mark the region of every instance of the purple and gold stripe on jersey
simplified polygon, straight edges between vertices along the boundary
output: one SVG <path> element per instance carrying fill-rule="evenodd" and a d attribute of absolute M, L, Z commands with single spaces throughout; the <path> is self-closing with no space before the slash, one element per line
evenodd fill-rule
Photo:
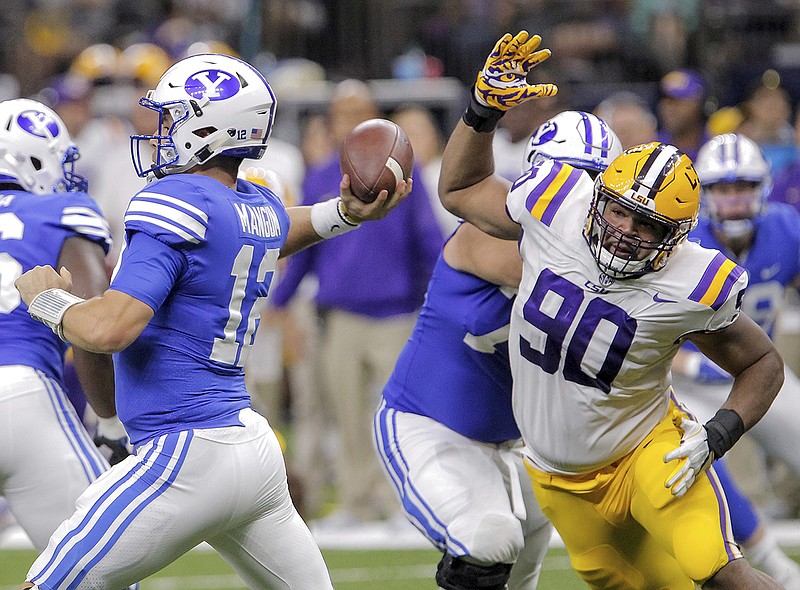
<path fill-rule="evenodd" d="M 176 197 L 152 192 L 143 191 L 134 196 L 130 203 L 124 219 L 126 224 L 136 221 L 147 224 L 151 224 L 176 235 L 184 240 L 196 244 L 205 239 L 205 235 L 208 225 L 208 217 L 206 213 L 194 206 Z"/>
<path fill-rule="evenodd" d="M 567 196 L 578 181 L 582 171 L 565 164 L 554 162 L 552 168 L 545 178 L 535 186 L 526 199 L 526 207 L 533 217 L 538 219 L 547 226 L 551 224 L 555 215 Z"/>
<path fill-rule="evenodd" d="M 708 306 L 717 311 L 727 299 L 734 285 L 744 272 L 744 268 L 737 265 L 722 254 L 718 253 L 707 268 L 698 284 L 688 298 L 691 300 Z"/>

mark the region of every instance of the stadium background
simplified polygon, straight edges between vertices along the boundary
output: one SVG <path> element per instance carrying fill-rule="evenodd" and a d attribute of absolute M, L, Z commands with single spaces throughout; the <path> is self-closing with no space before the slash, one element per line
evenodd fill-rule
<path fill-rule="evenodd" d="M 298 143 L 305 117 L 325 110 L 333 84 L 348 77 L 369 80 L 379 105 L 388 111 L 409 101 L 430 108 L 446 134 L 459 116 L 476 71 L 501 33 L 522 29 L 541 34 L 554 57 L 534 74 L 537 81 L 555 81 L 562 90 L 563 107 L 591 110 L 613 91 L 630 90 L 655 106 L 660 78 L 669 71 L 689 67 L 701 72 L 707 84 L 706 109 L 709 115 L 725 107 L 739 107 L 756 85 L 782 86 L 795 108 L 800 100 L 800 0 L 136 0 L 7 0 L 0 15 L 0 99 L 31 95 L 47 102 L 49 88 L 72 67 L 84 48 L 105 43 L 121 49 L 137 43 L 155 43 L 177 59 L 196 43 L 205 43 L 212 50 L 224 46 L 257 66 L 274 86 L 280 104 L 275 136 Z M 434 588 L 432 577 L 438 557 L 421 539 L 364 538 L 320 539 L 337 588 L 380 588 L 385 589 Z M 178 588 L 244 588 L 230 570 L 212 553 L 198 550 L 143 584 L 143 590 Z M 0 538 L 0 590 L 15 588 L 34 556 L 21 536 L 13 534 Z M 541 590 L 581 588 L 556 540 L 544 568 Z M 778 523 L 779 540 L 796 559 L 800 552 L 800 526 L 793 520 Z"/>

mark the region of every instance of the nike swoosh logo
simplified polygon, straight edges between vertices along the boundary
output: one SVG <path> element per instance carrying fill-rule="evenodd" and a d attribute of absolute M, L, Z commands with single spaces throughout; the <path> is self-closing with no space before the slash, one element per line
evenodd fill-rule
<path fill-rule="evenodd" d="M 653 300 L 654 302 L 663 303 L 676 303 L 677 301 L 675 300 L 665 299 L 660 296 L 658 292 L 653 295 Z"/>

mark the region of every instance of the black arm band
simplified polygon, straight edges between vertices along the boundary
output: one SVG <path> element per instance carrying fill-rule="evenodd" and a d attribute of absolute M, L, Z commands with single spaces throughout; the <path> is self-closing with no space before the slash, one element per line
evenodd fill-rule
<path fill-rule="evenodd" d="M 709 448 L 714 454 L 714 458 L 721 458 L 739 439 L 744 434 L 745 430 L 743 421 L 739 414 L 733 410 L 727 409 L 720 409 L 704 426 L 707 432 L 707 439 Z"/>
<path fill-rule="evenodd" d="M 506 112 L 491 107 L 487 107 L 480 104 L 475 97 L 474 92 L 474 87 L 470 91 L 470 101 L 462 117 L 464 123 L 478 132 L 489 132 L 494 131 L 499 121 Z"/>

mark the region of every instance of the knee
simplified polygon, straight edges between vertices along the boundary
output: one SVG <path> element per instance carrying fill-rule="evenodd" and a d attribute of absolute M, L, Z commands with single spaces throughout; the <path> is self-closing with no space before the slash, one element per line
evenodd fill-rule
<path fill-rule="evenodd" d="M 722 567 L 727 563 L 728 559 L 720 540 L 719 523 L 709 516 L 695 512 L 680 519 L 674 529 L 673 549 L 676 559 L 687 576 L 696 581 L 704 581 L 710 578 Z M 692 543 L 687 543 L 686 539 L 691 539 Z"/>
<path fill-rule="evenodd" d="M 571 559 L 573 567 L 590 588 L 613 588 L 621 590 L 632 590 L 644 587 L 644 577 L 641 572 L 632 565 L 615 549 L 608 545 L 599 545 L 583 553 L 571 555 Z"/>
<path fill-rule="evenodd" d="M 448 528 L 451 538 L 458 540 L 466 547 L 468 556 L 474 560 L 484 563 L 512 563 L 516 560 L 524 545 L 524 540 L 521 523 L 513 514 L 491 513 L 483 515 L 477 522 L 474 515 L 465 516 L 455 519 Z"/>

